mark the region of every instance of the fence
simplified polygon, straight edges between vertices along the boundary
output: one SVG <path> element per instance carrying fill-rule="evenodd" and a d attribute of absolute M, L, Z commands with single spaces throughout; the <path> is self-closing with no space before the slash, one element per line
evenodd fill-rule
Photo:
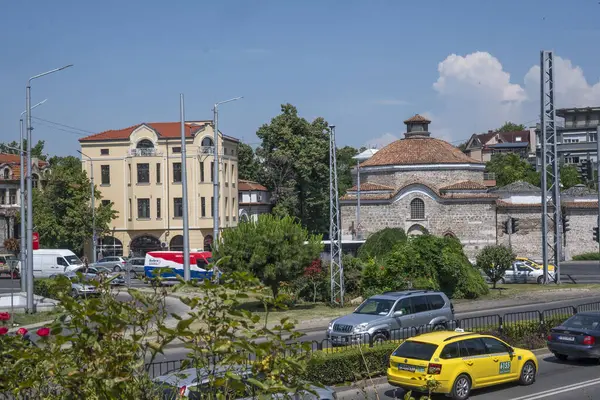
<path fill-rule="evenodd" d="M 461 328 L 468 332 L 488 332 L 501 334 L 518 335 L 529 333 L 547 334 L 550 328 L 558 325 L 569 317 L 581 312 L 600 311 L 600 302 L 581 304 L 576 307 L 567 306 L 541 311 L 529 311 L 487 315 L 453 320 L 444 325 L 413 327 L 395 329 L 388 332 L 379 332 L 372 334 L 366 333 L 346 335 L 340 335 L 348 338 L 350 340 L 342 342 L 328 338 L 320 341 L 311 341 L 303 342 L 309 344 L 308 352 L 320 351 L 325 352 L 333 352 L 338 351 L 339 347 L 367 346 L 371 347 L 383 344 L 390 340 L 395 341 L 403 340 L 420 334 L 437 330 L 443 330 Z M 182 364 L 183 360 L 156 362 L 146 366 L 148 373 L 153 377 L 170 373 L 179 369 Z M 255 359 L 254 355 L 249 355 L 249 360 Z"/>

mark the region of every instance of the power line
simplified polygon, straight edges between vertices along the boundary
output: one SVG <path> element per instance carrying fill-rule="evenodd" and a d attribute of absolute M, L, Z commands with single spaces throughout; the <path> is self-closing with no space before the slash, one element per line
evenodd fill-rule
<path fill-rule="evenodd" d="M 98 132 L 94 132 L 79 128 L 75 127 L 65 124 L 52 121 L 32 116 L 31 118 L 36 120 L 38 121 L 42 121 L 51 124 L 59 126 L 84 133 L 87 134 L 94 134 Z"/>
<path fill-rule="evenodd" d="M 56 126 L 51 125 L 40 121 L 37 122 L 41 124 L 41 125 L 47 128 L 48 128 L 61 131 L 79 136 L 80 136 L 84 137 L 90 135 L 87 133 L 83 133 L 71 130 L 66 129 Z"/>

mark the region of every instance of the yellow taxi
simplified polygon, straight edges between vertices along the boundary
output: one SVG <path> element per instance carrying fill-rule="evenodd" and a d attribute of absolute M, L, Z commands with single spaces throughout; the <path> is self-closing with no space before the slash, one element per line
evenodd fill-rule
<path fill-rule="evenodd" d="M 530 385 L 535 381 L 538 365 L 537 357 L 530 351 L 513 347 L 492 336 L 468 332 L 458 329 L 454 331 L 439 331 L 420 335 L 406 340 L 392 353 L 387 374 L 388 383 L 408 391 L 427 392 L 427 386 L 433 388 L 432 392 L 445 394 L 456 400 L 464 400 L 469 397 L 471 390 L 514 381 L 524 385 Z"/>
<path fill-rule="evenodd" d="M 532 260 L 528 258 L 524 257 L 516 257 L 515 259 L 516 261 L 520 261 L 524 263 L 528 266 L 532 268 L 543 270 L 543 265 L 539 264 Z M 549 272 L 553 272 L 555 270 L 555 266 L 551 264 L 548 264 L 548 270 Z"/>

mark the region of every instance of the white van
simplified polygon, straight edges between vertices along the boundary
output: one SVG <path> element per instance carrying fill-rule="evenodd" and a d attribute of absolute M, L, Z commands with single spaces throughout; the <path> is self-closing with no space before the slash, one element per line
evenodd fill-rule
<path fill-rule="evenodd" d="M 33 273 L 34 277 L 49 277 L 59 275 L 72 270 L 76 269 L 82 265 L 82 261 L 71 251 L 67 249 L 41 249 L 37 250 L 33 250 Z"/>

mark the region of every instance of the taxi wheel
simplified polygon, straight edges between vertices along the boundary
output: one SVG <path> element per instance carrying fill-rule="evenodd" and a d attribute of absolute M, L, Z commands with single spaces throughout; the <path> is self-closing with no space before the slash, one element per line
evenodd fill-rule
<path fill-rule="evenodd" d="M 534 383 L 536 374 L 536 369 L 535 364 L 531 361 L 527 361 L 524 365 L 522 369 L 520 378 L 519 383 L 522 385 L 530 385 Z"/>
<path fill-rule="evenodd" d="M 463 400 L 468 399 L 470 393 L 471 387 L 471 381 L 469 377 L 465 374 L 460 374 L 456 379 L 453 385 L 453 388 L 451 394 L 452 399 L 457 400 Z"/>
<path fill-rule="evenodd" d="M 537 278 L 537 283 L 539 284 L 543 284 L 544 282 L 544 278 L 545 277 L 541 276 Z"/>

